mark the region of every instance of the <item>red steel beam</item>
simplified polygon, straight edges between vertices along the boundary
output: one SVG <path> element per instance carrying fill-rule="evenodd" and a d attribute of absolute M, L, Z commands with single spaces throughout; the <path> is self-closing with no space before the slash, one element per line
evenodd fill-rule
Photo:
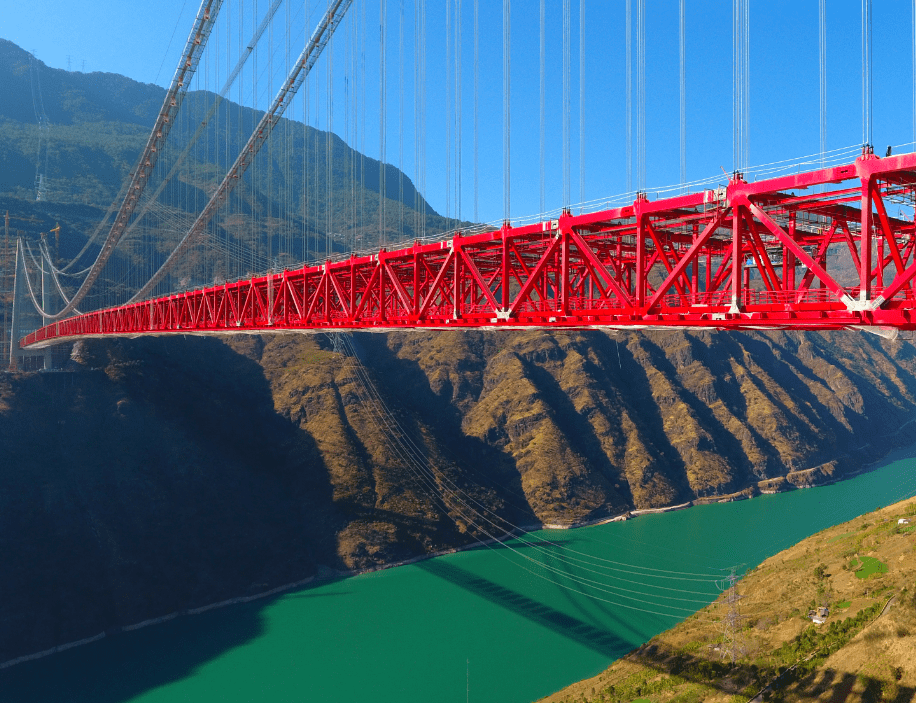
<path fill-rule="evenodd" d="M 566 212 L 557 220 L 466 235 L 455 233 L 447 240 L 286 271 L 75 316 L 43 327 L 21 340 L 23 349 L 84 337 L 165 334 L 425 328 L 630 328 L 803 329 L 884 328 L 916 329 L 916 230 L 912 222 L 888 216 L 885 201 L 889 196 L 911 200 L 916 192 L 916 153 L 881 159 L 868 152 L 851 164 L 747 184 L 738 174 L 725 188 L 652 201 L 642 197 L 631 205 L 577 216 Z M 844 287 L 826 270 L 827 254 L 839 251 L 830 271 L 845 270 L 856 284 Z M 880 237 L 878 251 L 872 252 L 873 235 Z"/>

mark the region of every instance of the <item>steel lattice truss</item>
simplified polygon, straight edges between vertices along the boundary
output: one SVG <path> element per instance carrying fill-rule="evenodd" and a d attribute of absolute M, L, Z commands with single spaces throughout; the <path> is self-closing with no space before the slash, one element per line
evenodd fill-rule
<path fill-rule="evenodd" d="M 653 201 L 642 197 L 629 206 L 581 215 L 564 214 L 560 219 L 466 236 L 457 233 L 448 240 L 312 266 L 79 315 L 41 328 L 21 341 L 22 347 L 38 347 L 67 338 L 118 335 L 304 330 L 434 328 L 499 328 L 658 327 L 744 329 L 916 328 L 916 237 L 913 222 L 888 214 L 890 202 L 912 205 L 916 184 L 916 153 L 881 159 L 868 152 L 851 164 L 751 183 L 737 176 L 724 188 Z"/>

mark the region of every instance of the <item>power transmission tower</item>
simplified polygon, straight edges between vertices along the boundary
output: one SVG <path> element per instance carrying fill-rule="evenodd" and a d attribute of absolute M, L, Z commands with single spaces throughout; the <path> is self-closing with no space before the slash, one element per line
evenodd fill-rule
<path fill-rule="evenodd" d="M 738 580 L 737 571 L 737 566 L 732 566 L 726 579 L 728 584 L 726 602 L 729 607 L 724 619 L 723 646 L 723 656 L 730 659 L 732 663 L 745 654 L 745 649 L 741 633 L 743 628 L 743 619 L 740 613 L 739 603 L 742 597 L 737 591 L 736 584 Z"/>

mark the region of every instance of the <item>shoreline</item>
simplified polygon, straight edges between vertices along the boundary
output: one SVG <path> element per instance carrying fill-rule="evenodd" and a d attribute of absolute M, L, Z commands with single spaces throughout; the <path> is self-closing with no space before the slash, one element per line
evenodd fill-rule
<path fill-rule="evenodd" d="M 409 559 L 358 569 L 340 571 L 318 564 L 315 574 L 295 582 L 287 583 L 253 595 L 236 597 L 197 607 L 174 612 L 134 624 L 111 628 L 89 637 L 55 646 L 48 649 L 14 658 L 0 663 L 0 671 L 21 664 L 39 659 L 112 636 L 167 622 L 183 616 L 197 615 L 213 610 L 263 599 L 310 584 L 323 583 L 413 564 L 423 561 L 485 546 L 537 530 L 567 530 L 625 521 L 643 515 L 665 513 L 705 504 L 730 502 L 753 498 L 755 487 L 761 496 L 834 484 L 881 468 L 892 461 L 916 455 L 916 441 L 891 447 L 884 455 L 862 460 L 857 469 L 842 472 L 834 477 L 835 469 L 842 459 L 853 460 L 855 452 L 874 447 L 871 441 L 832 460 L 811 468 L 787 473 L 785 476 L 763 480 L 737 492 L 720 496 L 699 498 L 676 505 L 653 508 L 629 510 L 619 515 L 572 522 L 567 524 L 537 523 L 520 527 L 501 536 L 416 556 Z M 819 470 L 831 477 L 827 481 L 796 484 L 787 480 L 790 475 L 798 476 L 812 474 Z M 906 427 L 916 422 L 916 418 L 901 425 L 896 431 L 881 438 L 891 440 Z M 763 491 L 759 485 L 774 482 L 780 486 L 789 486 L 781 490 Z M 828 465 L 834 465 L 834 470 L 822 471 Z M 894 457 L 898 452 L 907 456 Z"/>

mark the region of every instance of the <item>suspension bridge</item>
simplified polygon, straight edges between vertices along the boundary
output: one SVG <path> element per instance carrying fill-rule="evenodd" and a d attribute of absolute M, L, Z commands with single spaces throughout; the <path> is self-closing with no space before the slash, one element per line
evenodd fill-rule
<path fill-rule="evenodd" d="M 511 1 L 503 0 L 503 143 L 504 219 L 486 226 L 461 219 L 461 0 L 448 1 L 445 52 L 455 71 L 447 77 L 448 174 L 446 227 L 432 236 L 424 197 L 425 157 L 426 6 L 419 0 L 413 4 L 415 179 L 410 209 L 402 171 L 396 173 L 397 198 L 390 197 L 385 134 L 387 65 L 385 31 L 379 39 L 380 126 L 377 194 L 369 208 L 378 225 L 366 224 L 366 156 L 333 142 L 333 88 L 327 89 L 326 162 L 290 164 L 290 114 L 301 86 L 306 85 L 301 117 L 309 118 L 310 75 L 341 26 L 348 43 L 344 62 L 354 78 L 348 85 L 345 133 L 355 148 L 365 144 L 367 21 L 362 0 L 332 0 L 320 11 L 298 57 L 290 53 L 293 24 L 305 28 L 311 17 L 308 2 L 300 18 L 291 18 L 287 3 L 285 45 L 273 35 L 281 0 L 249 18 L 239 2 L 234 42 L 231 10 L 220 10 L 225 0 L 203 0 L 147 144 L 109 213 L 78 256 L 65 267 L 56 262 L 47 245 L 18 244 L 14 292 L 12 361 L 61 342 L 93 337 L 307 331 L 480 328 L 565 328 L 860 329 L 888 336 L 916 327 L 916 230 L 912 216 L 916 187 L 916 153 L 876 155 L 871 145 L 871 25 L 869 0 L 863 0 L 863 147 L 825 151 L 825 4 L 820 1 L 821 152 L 813 158 L 752 169 L 748 166 L 748 0 L 734 0 L 734 170 L 723 184 L 711 180 L 686 183 L 684 0 L 680 4 L 681 185 L 653 197 L 645 190 L 645 4 L 638 0 L 635 34 L 627 1 L 627 176 L 636 163 L 637 189 L 620 198 L 570 205 L 570 0 L 563 1 L 563 207 L 525 220 L 511 217 L 511 143 Z M 213 86 L 204 120 L 181 117 L 181 108 L 209 47 L 222 36 L 224 49 L 215 48 Z M 478 2 L 473 2 L 474 162 L 474 218 L 478 200 Z M 399 164 L 404 162 L 404 2 L 398 10 Z M 248 74 L 255 118 L 221 111 L 221 101 Z M 545 14 L 542 0 L 540 109 L 541 209 L 544 209 Z M 266 34 L 270 101 L 259 98 L 258 69 L 245 70 Z M 631 154 L 632 52 L 636 54 L 636 155 Z M 283 191 L 281 202 L 255 215 L 257 193 Z M 94 261 L 78 274 L 69 271 L 86 252 L 97 252 Z M 326 55 L 327 86 L 334 84 L 333 50 Z M 192 161 L 210 166 L 206 186 Z M 584 1 L 580 10 L 580 52 L 584 52 Z M 102 298 L 108 303 L 84 312 L 78 306 Z M 381 0 L 378 20 L 384 30 L 388 2 Z M 580 164 L 584 164 L 584 121 L 580 128 Z M 336 187 L 341 163 L 350 181 Z M 375 246 L 358 250 L 373 229 Z M 322 254 L 317 221 L 326 235 Z M 167 194 L 193 188 L 191 197 Z"/>

